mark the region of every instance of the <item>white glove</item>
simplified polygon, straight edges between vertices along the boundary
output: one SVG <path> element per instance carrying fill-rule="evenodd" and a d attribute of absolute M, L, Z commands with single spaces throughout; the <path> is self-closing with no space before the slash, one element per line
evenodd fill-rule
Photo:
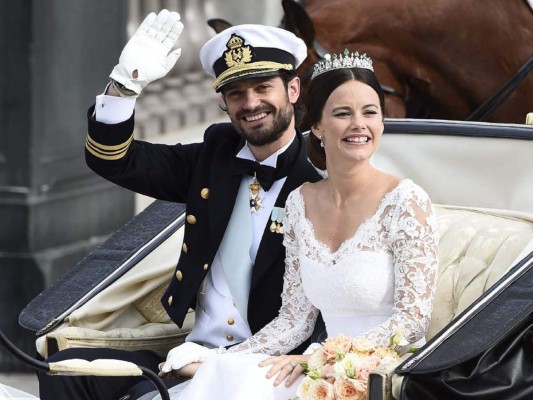
<path fill-rule="evenodd" d="M 183 29 L 183 25 L 180 21 L 180 15 L 176 12 L 170 12 L 164 8 L 158 15 L 151 13 L 147 16 L 124 48 L 119 59 L 119 63 L 114 68 L 110 77 L 138 95 L 149 83 L 164 77 L 175 64 L 181 54 L 181 47 L 168 54 L 178 39 Z"/>
<path fill-rule="evenodd" d="M 225 348 L 218 348 L 210 349 L 192 342 L 186 342 L 169 351 L 165 362 L 161 368 L 161 372 L 167 373 L 173 370 L 178 370 L 187 365 L 192 363 L 205 361 L 208 357 L 225 352 Z"/>

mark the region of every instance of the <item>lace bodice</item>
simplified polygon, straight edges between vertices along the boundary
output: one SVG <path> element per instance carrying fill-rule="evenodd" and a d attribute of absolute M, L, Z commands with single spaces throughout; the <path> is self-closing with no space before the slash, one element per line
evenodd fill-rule
<path fill-rule="evenodd" d="M 361 224 L 352 237 L 343 242 L 337 251 L 333 252 L 316 238 L 312 223 L 306 218 L 305 203 L 299 188 L 292 192 L 287 199 L 286 210 L 284 244 L 286 248 L 286 268 L 282 298 L 282 305 L 279 316 L 255 335 L 228 351 L 234 352 L 259 352 L 274 355 L 286 354 L 310 337 L 320 309 L 325 322 L 328 336 L 342 334 L 365 337 L 378 345 L 386 345 L 391 334 L 401 330 L 412 344 L 423 337 L 427 329 L 432 308 L 438 264 L 437 259 L 437 235 L 435 215 L 428 195 L 418 186 L 406 178 L 383 197 L 374 215 Z"/>

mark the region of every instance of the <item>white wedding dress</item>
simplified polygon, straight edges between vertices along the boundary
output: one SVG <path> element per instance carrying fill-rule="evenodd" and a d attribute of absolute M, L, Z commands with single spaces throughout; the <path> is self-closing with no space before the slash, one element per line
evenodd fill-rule
<path fill-rule="evenodd" d="M 304 200 L 298 188 L 287 198 L 284 243 L 287 249 L 286 268 L 280 315 L 255 335 L 221 355 L 210 357 L 198 370 L 193 379 L 169 390 L 173 400 L 221 399 L 242 400 L 251 398 L 266 400 L 286 400 L 296 395 L 297 381 L 290 387 L 273 386 L 273 378 L 268 381 L 265 377 L 269 368 L 260 368 L 257 364 L 268 355 L 280 355 L 291 351 L 311 335 L 319 310 L 323 317 L 329 338 L 340 334 L 364 337 L 380 345 L 387 345 L 392 332 L 403 331 L 409 341 L 413 343 L 423 338 L 427 328 L 431 311 L 437 271 L 437 243 L 436 220 L 427 194 L 410 180 L 402 180 L 399 185 L 383 197 L 374 215 L 361 224 L 352 237 L 348 239 L 334 252 L 316 238 L 312 224 L 306 217 Z M 142 400 L 155 399 L 152 394 L 144 396 Z"/>

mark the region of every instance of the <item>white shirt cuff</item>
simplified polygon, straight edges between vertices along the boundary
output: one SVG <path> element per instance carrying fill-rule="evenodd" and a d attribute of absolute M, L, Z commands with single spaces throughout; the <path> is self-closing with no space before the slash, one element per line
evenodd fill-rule
<path fill-rule="evenodd" d="M 133 113 L 136 102 L 136 97 L 120 97 L 101 94 L 96 97 L 95 108 L 95 117 L 96 121 L 108 124 L 115 124 L 123 122 L 129 119 Z"/>
<path fill-rule="evenodd" d="M 305 355 L 309 355 L 314 353 L 317 349 L 319 349 L 323 347 L 322 344 L 318 343 L 311 343 L 308 348 L 305 350 L 303 354 Z"/>

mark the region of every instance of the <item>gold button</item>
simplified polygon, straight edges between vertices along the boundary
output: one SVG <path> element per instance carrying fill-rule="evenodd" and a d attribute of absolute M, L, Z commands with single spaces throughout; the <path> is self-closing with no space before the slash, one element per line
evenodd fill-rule
<path fill-rule="evenodd" d="M 168 305 L 171 306 L 173 302 L 173 296 L 169 296 L 168 301 Z"/>
<path fill-rule="evenodd" d="M 176 273 L 176 279 L 177 277 L 178 281 L 181 281 L 183 279 L 183 275 L 181 271 L 179 269 Z"/>
<path fill-rule="evenodd" d="M 200 193 L 202 198 L 204 199 L 208 199 L 210 194 L 210 190 L 207 188 L 203 188 Z"/>
<path fill-rule="evenodd" d="M 229 341 L 233 341 L 234 337 L 232 335 L 228 334 L 227 336 L 226 334 L 226 339 Z"/>
<path fill-rule="evenodd" d="M 203 269 L 206 270 L 207 270 L 209 266 L 208 265 L 207 263 L 203 265 Z"/>
<path fill-rule="evenodd" d="M 186 219 L 189 224 L 196 224 L 197 220 L 195 216 L 191 214 L 189 215 L 187 215 Z"/>
<path fill-rule="evenodd" d="M 229 325 L 233 325 L 235 322 L 233 318 L 229 318 L 227 322 Z"/>
<path fill-rule="evenodd" d="M 186 253 L 188 252 L 188 248 L 186 244 L 187 243 L 183 243 L 182 248 L 183 252 Z"/>

